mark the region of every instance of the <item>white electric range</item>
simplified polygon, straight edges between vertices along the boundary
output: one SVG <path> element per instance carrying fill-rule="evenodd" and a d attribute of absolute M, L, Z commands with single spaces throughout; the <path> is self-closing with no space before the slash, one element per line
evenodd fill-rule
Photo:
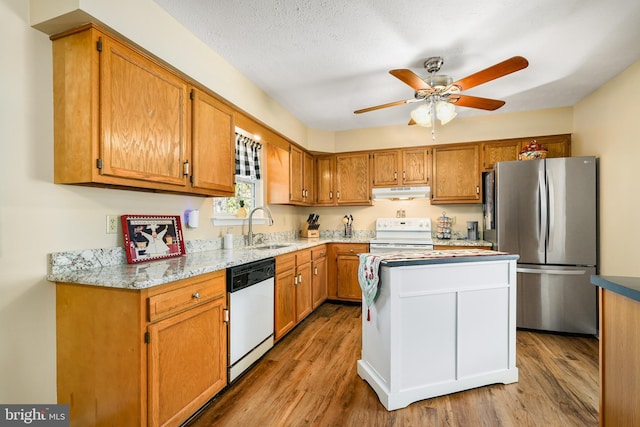
<path fill-rule="evenodd" d="M 413 251 L 424 251 L 433 250 L 433 242 L 431 234 L 431 218 L 378 218 L 376 221 L 376 238 L 370 242 L 370 252 L 375 253 L 390 252 Z"/>

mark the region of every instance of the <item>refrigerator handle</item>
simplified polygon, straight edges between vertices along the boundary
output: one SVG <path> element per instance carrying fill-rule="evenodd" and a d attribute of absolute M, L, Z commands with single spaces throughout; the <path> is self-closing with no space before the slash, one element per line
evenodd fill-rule
<path fill-rule="evenodd" d="M 586 274 L 586 270 L 564 270 L 542 269 L 518 268 L 516 270 L 517 273 L 547 274 L 564 275 L 582 275 Z"/>
<path fill-rule="evenodd" d="M 547 202 L 549 206 L 548 213 L 548 223 L 547 246 L 547 251 L 552 253 L 553 236 L 555 227 L 554 226 L 554 208 L 553 204 L 554 198 L 554 189 L 552 175 L 550 171 L 551 170 L 547 170 Z"/>
<path fill-rule="evenodd" d="M 539 222 L 538 226 L 539 232 L 539 237 L 538 242 L 539 246 L 538 251 L 545 254 L 545 250 L 547 231 L 547 199 L 545 179 L 545 174 L 544 170 L 540 170 L 538 176 L 538 189 L 539 211 L 539 216 L 538 214 Z"/>

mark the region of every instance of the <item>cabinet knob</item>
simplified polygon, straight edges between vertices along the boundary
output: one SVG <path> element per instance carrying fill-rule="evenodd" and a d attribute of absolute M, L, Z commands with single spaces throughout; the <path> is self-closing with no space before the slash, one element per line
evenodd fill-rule
<path fill-rule="evenodd" d="M 195 292 L 197 293 L 192 294 L 192 297 L 195 299 L 199 299 L 200 297 L 200 296 L 199 292 Z"/>

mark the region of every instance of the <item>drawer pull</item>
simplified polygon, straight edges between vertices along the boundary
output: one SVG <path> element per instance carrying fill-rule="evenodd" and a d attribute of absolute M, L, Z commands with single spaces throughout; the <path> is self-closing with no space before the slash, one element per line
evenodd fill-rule
<path fill-rule="evenodd" d="M 194 293 L 192 296 L 194 299 L 199 299 L 200 297 L 200 296 L 199 292 Z"/>

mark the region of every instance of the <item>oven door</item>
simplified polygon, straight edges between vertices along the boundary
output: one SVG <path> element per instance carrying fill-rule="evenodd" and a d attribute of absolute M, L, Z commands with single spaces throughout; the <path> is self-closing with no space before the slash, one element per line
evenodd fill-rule
<path fill-rule="evenodd" d="M 402 243 L 384 242 L 380 242 L 370 241 L 370 253 L 389 253 L 406 252 L 410 252 L 433 251 L 433 243 Z"/>

